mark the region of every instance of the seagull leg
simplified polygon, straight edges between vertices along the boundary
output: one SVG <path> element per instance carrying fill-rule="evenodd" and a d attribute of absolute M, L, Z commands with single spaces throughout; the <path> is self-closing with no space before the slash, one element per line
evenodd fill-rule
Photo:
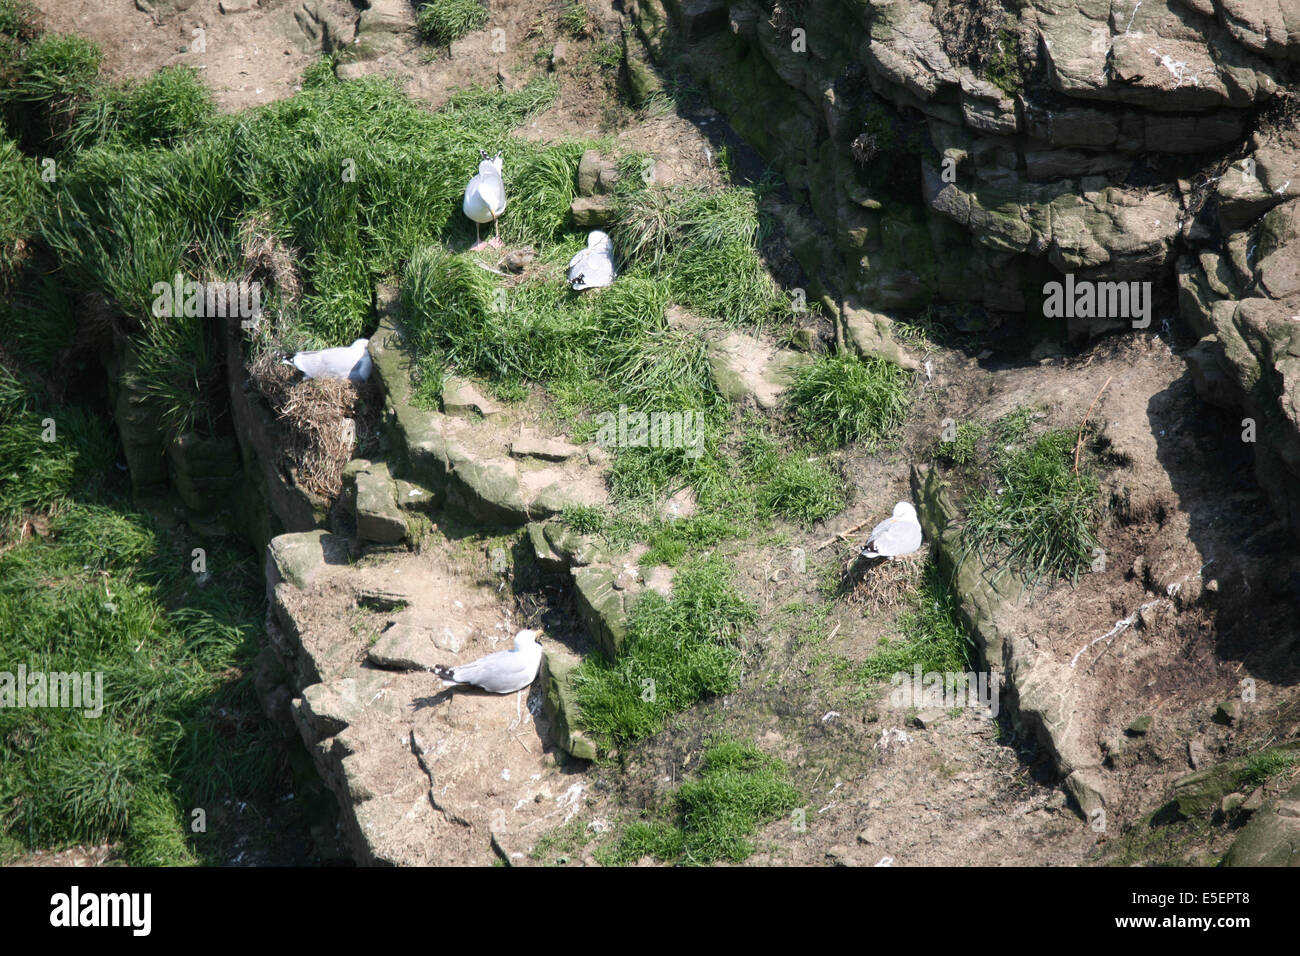
<path fill-rule="evenodd" d="M 503 244 L 499 236 L 498 218 L 494 216 L 493 220 L 494 230 L 494 235 L 486 244 L 494 248 L 501 248 Z"/>
<path fill-rule="evenodd" d="M 470 251 L 479 251 L 485 248 L 487 244 L 481 238 L 481 225 L 476 221 L 476 243 L 471 247 Z"/>

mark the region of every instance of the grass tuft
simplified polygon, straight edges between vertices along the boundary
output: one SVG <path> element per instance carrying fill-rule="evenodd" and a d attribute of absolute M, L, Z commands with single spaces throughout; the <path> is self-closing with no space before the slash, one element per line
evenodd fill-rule
<path fill-rule="evenodd" d="M 796 427 L 813 444 L 826 449 L 859 442 L 871 451 L 894 437 L 901 426 L 910 402 L 909 387 L 912 375 L 895 364 L 875 357 L 862 359 L 847 352 L 822 358 L 813 364 L 797 369 L 787 399 Z"/>
<path fill-rule="evenodd" d="M 432 0 L 421 6 L 417 12 L 417 27 L 426 38 L 439 45 L 447 45 L 488 23 L 489 12 L 482 0 Z"/>

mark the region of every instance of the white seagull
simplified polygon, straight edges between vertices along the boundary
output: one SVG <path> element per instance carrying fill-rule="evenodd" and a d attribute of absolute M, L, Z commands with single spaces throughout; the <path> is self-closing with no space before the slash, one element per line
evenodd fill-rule
<path fill-rule="evenodd" d="M 365 381 L 372 371 L 372 361 L 368 351 L 368 339 L 357 339 L 348 347 L 338 347 L 315 351 L 298 352 L 290 359 L 286 359 L 283 363 L 295 366 L 308 378 L 323 379 L 345 379 L 353 381 Z"/>
<path fill-rule="evenodd" d="M 568 264 L 568 280 L 572 288 L 576 291 L 607 286 L 613 282 L 617 275 L 613 257 L 613 244 L 609 236 L 603 231 L 596 230 L 589 233 L 587 247 L 576 254 Z"/>
<path fill-rule="evenodd" d="M 533 682 L 540 668 L 542 650 L 536 639 L 538 632 L 533 630 L 521 630 L 516 634 L 513 649 L 493 653 L 471 662 L 450 668 L 435 666 L 432 673 L 443 679 L 445 687 L 463 684 L 470 684 L 494 693 L 504 694 L 523 689 Z"/>
<path fill-rule="evenodd" d="M 476 223 L 476 237 L 479 241 L 471 248 L 478 251 L 486 245 L 481 239 L 479 231 L 480 225 L 492 221 L 494 228 L 494 236 L 487 244 L 496 247 L 502 246 L 498 233 L 497 219 L 505 210 L 507 205 L 502 174 L 503 163 L 502 152 L 491 158 L 485 151 L 480 150 L 481 160 L 478 167 L 478 173 L 469 182 L 466 188 L 463 203 L 463 213 Z"/>
<path fill-rule="evenodd" d="M 867 557 L 887 557 L 892 558 L 913 553 L 920 548 L 922 541 L 922 532 L 914 506 L 909 501 L 901 501 L 896 504 L 891 517 L 884 520 L 873 529 L 864 548 L 861 553 Z"/>

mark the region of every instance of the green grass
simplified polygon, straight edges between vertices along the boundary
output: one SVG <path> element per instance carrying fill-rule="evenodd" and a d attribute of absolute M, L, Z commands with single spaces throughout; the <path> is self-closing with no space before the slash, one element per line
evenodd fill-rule
<path fill-rule="evenodd" d="M 441 45 L 447 45 L 488 23 L 489 11 L 481 0 L 432 0 L 421 6 L 417 12 L 417 28 L 428 40 Z"/>
<path fill-rule="evenodd" d="M 679 865 L 706 865 L 720 860 L 741 863 L 755 852 L 753 838 L 763 825 L 797 808 L 803 797 L 788 780 L 788 771 L 782 762 L 750 744 L 723 737 L 711 743 L 701 760 L 698 779 L 684 781 L 672 798 L 671 821 L 637 822 L 627 826 L 616 845 L 596 853 L 599 861 L 606 865 L 628 865 L 648 856 Z"/>
<path fill-rule="evenodd" d="M 175 146 L 184 138 L 201 132 L 216 115 L 210 93 L 195 69 L 183 66 L 166 67 L 142 83 L 119 87 L 100 87 L 79 112 L 72 123 L 67 139 L 71 149 L 79 150 L 101 142 L 109 142 L 125 148 Z"/>
<path fill-rule="evenodd" d="M 649 590 L 637 602 L 630 617 L 626 640 L 617 661 L 609 661 L 602 655 L 588 655 L 574 675 L 582 726 L 607 745 L 642 739 L 659 731 L 667 718 L 707 696 L 727 693 L 739 686 L 740 652 L 735 641 L 741 627 L 753 621 L 756 614 L 731 584 L 733 570 L 721 557 L 685 565 L 677 574 L 670 600 Z"/>
<path fill-rule="evenodd" d="M 962 421 L 954 423 L 951 439 L 941 437 L 935 448 L 935 456 L 953 466 L 962 467 L 972 464 L 978 459 L 978 444 L 990 430 L 987 423 L 976 421 Z"/>
<path fill-rule="evenodd" d="M 267 795 L 277 772 L 275 734 L 262 722 L 250 671 L 265 613 L 258 563 L 249 554 L 206 541 L 208 568 L 218 586 L 199 588 L 189 567 L 195 538 L 156 528 L 149 519 L 125 509 L 114 463 L 119 453 L 110 423 L 79 408 L 36 409 L 34 395 L 22 395 L 7 373 L 0 375 L 0 515 L 9 541 L 21 516 L 40 516 L 47 529 L 0 554 L 0 658 L 11 672 L 21 662 L 31 671 L 102 673 L 104 710 L 98 719 L 64 708 L 0 708 L 0 849 L 8 857 L 36 848 L 56 849 L 81 843 L 118 842 L 126 861 L 134 865 L 186 864 L 210 859 L 222 837 L 190 833 L 188 810 L 200 806 L 215 814 L 222 803 Z M 46 417 L 56 422 L 55 442 L 42 441 Z"/>
<path fill-rule="evenodd" d="M 586 35 L 590 27 L 591 17 L 589 12 L 580 0 L 574 0 L 568 3 L 560 14 L 560 27 L 572 36 L 579 37 Z"/>
<path fill-rule="evenodd" d="M 1290 770 L 1300 764 L 1300 753 L 1270 750 L 1252 756 L 1247 763 L 1241 786 L 1244 791 L 1261 786 L 1273 777 Z"/>
<path fill-rule="evenodd" d="M 41 187 L 38 167 L 34 161 L 22 155 L 13 141 L 0 138 L 0 293 L 7 292 L 26 257 L 26 248 L 35 224 L 36 207 L 40 199 Z"/>
<path fill-rule="evenodd" d="M 67 134 L 96 89 L 102 53 L 93 42 L 74 34 L 43 33 L 23 46 L 11 82 L 0 90 L 0 102 L 8 127 L 26 150 L 41 155 L 57 153 L 65 147 Z"/>
<path fill-rule="evenodd" d="M 858 442 L 871 451 L 895 437 L 901 427 L 910 402 L 911 374 L 893 363 L 874 357 L 863 359 L 847 352 L 825 357 L 796 371 L 786 399 L 795 425 L 808 441 L 828 449 Z"/>
<path fill-rule="evenodd" d="M 896 619 L 900 637 L 882 639 L 879 646 L 863 661 L 851 669 L 852 677 L 861 682 L 887 681 L 897 672 L 911 673 L 918 664 L 923 673 L 970 672 L 975 662 L 974 647 L 961 620 L 959 600 L 935 562 L 929 561 L 925 567 L 920 586 L 911 603 Z"/>
<path fill-rule="evenodd" d="M 974 548 L 987 559 L 1011 567 L 1032 583 L 1043 576 L 1074 579 L 1091 564 L 1101 516 L 1098 480 L 1088 472 L 1086 456 L 1081 462 L 1078 474 L 1074 470 L 1074 455 L 1078 433 L 1070 429 L 1051 430 L 1031 439 L 1028 434 L 1033 410 L 1022 410 L 995 423 L 988 484 L 974 495 L 968 507 L 963 539 L 968 548 Z"/>

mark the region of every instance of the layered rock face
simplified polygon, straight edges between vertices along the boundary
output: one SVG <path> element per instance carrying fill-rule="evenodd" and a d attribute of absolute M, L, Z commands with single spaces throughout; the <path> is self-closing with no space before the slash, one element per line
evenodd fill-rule
<path fill-rule="evenodd" d="M 858 307 L 879 311 L 922 308 L 936 299 L 1041 315 L 1046 284 L 1068 273 L 1081 280 L 1151 282 L 1156 292 L 1155 331 L 1174 317 L 1173 284 L 1182 316 L 1203 341 L 1188 356 L 1201 395 L 1254 421 L 1259 477 L 1293 527 L 1300 531 L 1300 421 L 1289 384 L 1300 350 L 1294 336 L 1300 317 L 1300 134 L 1296 133 L 1300 5 L 1288 0 L 776 0 L 636 0 L 629 13 L 649 53 L 670 69 L 687 69 L 738 131 L 783 174 L 805 212 L 775 207 L 816 296 L 836 290 Z M 1076 338 L 1131 325 L 1126 316 L 1071 316 L 1063 331 Z"/>

